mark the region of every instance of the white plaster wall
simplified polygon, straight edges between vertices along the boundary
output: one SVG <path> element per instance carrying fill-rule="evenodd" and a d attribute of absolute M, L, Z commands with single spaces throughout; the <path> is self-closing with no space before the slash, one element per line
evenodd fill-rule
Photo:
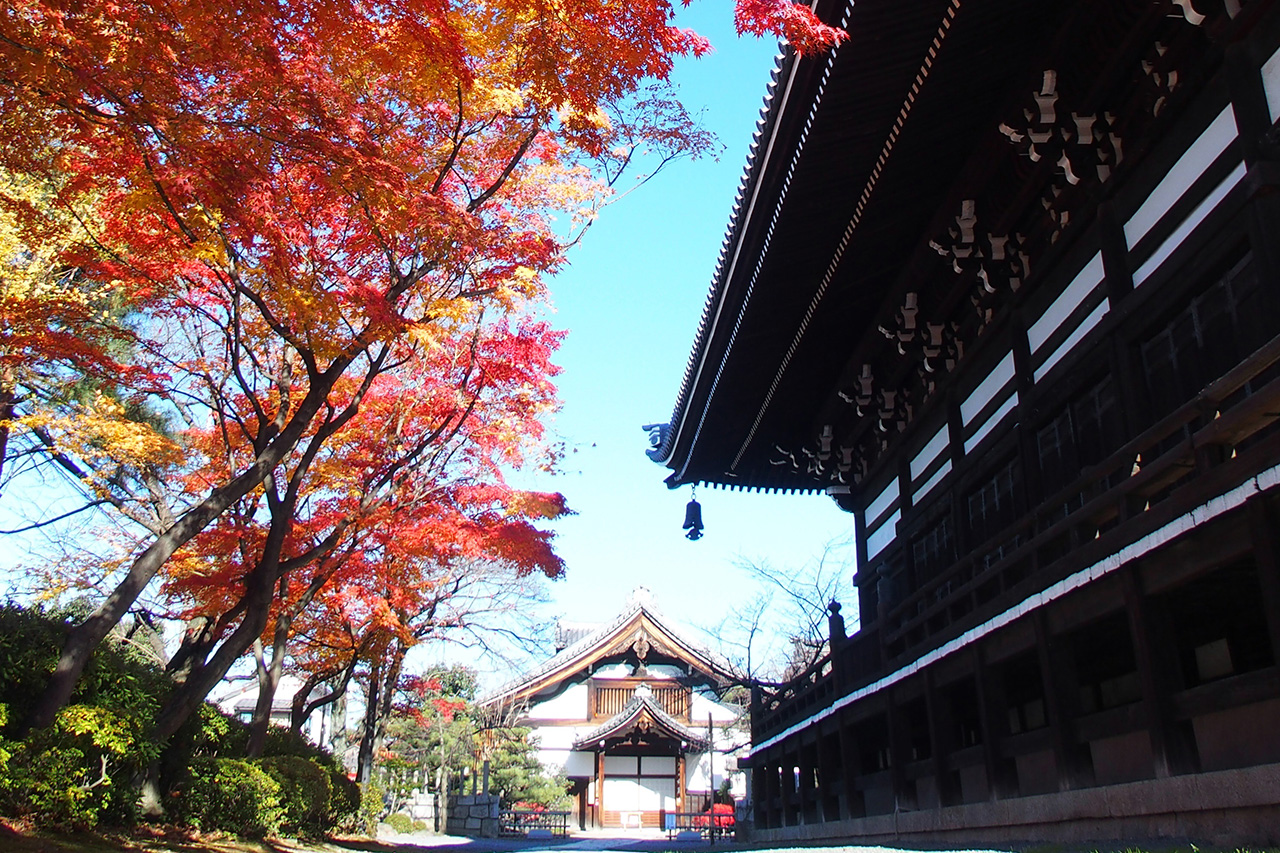
<path fill-rule="evenodd" d="M 991 401 L 995 399 L 1014 378 L 1014 363 L 1012 351 L 1000 361 L 961 405 L 962 422 L 967 426 Z"/>
<path fill-rule="evenodd" d="M 563 771 L 566 776 L 584 777 L 593 777 L 595 773 L 595 755 L 589 752 L 577 751 L 572 751 L 567 754 L 563 767 Z"/>
<path fill-rule="evenodd" d="M 1036 321 L 1027 332 L 1029 346 L 1033 354 L 1037 353 L 1052 334 L 1064 323 L 1068 316 L 1086 300 L 1104 279 L 1104 269 L 1101 252 L 1098 252 L 1075 277 L 1072 281 Z"/>
<path fill-rule="evenodd" d="M 1034 381 L 1039 382 L 1048 372 L 1055 365 L 1084 338 L 1086 334 L 1094 328 L 1110 310 L 1110 300 L 1105 298 L 1057 348 L 1034 373 Z"/>
<path fill-rule="evenodd" d="M 714 724 L 719 727 L 736 721 L 741 713 L 736 709 L 719 704 L 713 697 L 700 692 L 693 692 L 689 725 L 692 729 L 705 731 L 708 716 L 709 712 Z"/>
<path fill-rule="evenodd" d="M 685 672 L 682 668 L 672 665 L 654 665 L 647 668 L 650 677 L 666 679 L 667 678 L 678 678 L 684 676 Z"/>
<path fill-rule="evenodd" d="M 867 550 L 869 559 L 877 555 L 892 542 L 896 535 L 896 525 L 901 516 L 901 512 L 896 510 L 881 526 L 872 531 L 867 537 Z"/>
<path fill-rule="evenodd" d="M 1128 247 L 1133 248 L 1238 135 L 1232 106 L 1228 105 L 1173 166 L 1124 226 Z"/>
<path fill-rule="evenodd" d="M 566 750 L 571 748 L 580 730 L 573 726 L 548 726 L 538 727 L 532 727 L 530 738 L 536 738 L 541 747 L 547 749 L 559 749 Z"/>
<path fill-rule="evenodd" d="M 528 717 L 533 720 L 546 719 L 577 720 L 586 720 L 588 712 L 588 687 L 586 683 L 580 683 L 569 687 L 558 695 L 544 701 L 538 701 L 530 706 Z"/>
<path fill-rule="evenodd" d="M 704 794 L 709 790 L 718 789 L 727 775 L 730 780 L 731 791 L 736 798 L 746 797 L 745 774 L 735 768 L 730 772 L 726 754 L 718 753 L 714 754 L 714 784 L 708 788 L 708 773 L 710 762 L 707 753 L 690 753 L 686 758 L 686 789 L 692 793 Z"/>
<path fill-rule="evenodd" d="M 594 753 L 574 750 L 570 748 L 581 730 L 565 727 L 564 731 L 568 733 L 567 737 L 555 737 L 549 742 L 540 740 L 537 756 L 540 763 L 552 773 L 563 773 L 567 776 L 580 776 L 593 777 L 595 773 L 595 758 Z"/>
<path fill-rule="evenodd" d="M 1270 117 L 1273 123 L 1280 118 L 1280 51 L 1276 51 L 1263 65 L 1261 70 L 1263 79 L 1263 83 L 1269 110 Z"/>
<path fill-rule="evenodd" d="M 569 776 L 568 765 L 571 757 L 575 753 L 565 749 L 549 749 L 544 747 L 538 750 L 537 757 L 539 761 L 546 770 L 553 774 L 563 772 Z"/>
<path fill-rule="evenodd" d="M 964 448 L 966 455 L 983 440 L 1019 403 L 1019 395 L 1015 392 L 999 406 L 999 408 L 964 442 Z"/>
<path fill-rule="evenodd" d="M 625 663 L 617 663 L 601 667 L 593 672 L 594 678 L 624 678 L 632 676 L 632 667 Z"/>
<path fill-rule="evenodd" d="M 868 523 L 872 522 L 882 514 L 899 496 L 899 489 L 898 480 L 894 477 L 882 491 L 868 506 L 865 513 L 865 517 Z"/>
<path fill-rule="evenodd" d="M 942 452 L 948 446 L 949 438 L 948 429 L 945 424 L 926 444 L 912 461 L 910 465 L 910 475 L 912 480 L 917 479 Z"/>
<path fill-rule="evenodd" d="M 915 493 L 914 498 L 917 501 L 924 497 L 929 492 L 951 471 L 952 465 L 949 459 L 942 464 L 930 479 L 920 486 L 919 490 Z"/>

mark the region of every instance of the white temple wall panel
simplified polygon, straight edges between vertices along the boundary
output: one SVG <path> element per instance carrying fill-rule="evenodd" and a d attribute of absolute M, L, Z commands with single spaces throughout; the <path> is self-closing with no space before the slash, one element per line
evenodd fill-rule
<path fill-rule="evenodd" d="M 1103 281 L 1104 273 L 1102 254 L 1098 251 L 1046 310 L 1028 330 L 1027 335 L 1031 353 L 1035 355 L 1048 340 L 1088 298 Z"/>
<path fill-rule="evenodd" d="M 530 719 L 586 720 L 588 713 L 588 686 L 585 682 L 569 686 L 557 695 L 531 706 L 528 713 Z"/>
<path fill-rule="evenodd" d="M 1128 246 L 1133 249 L 1237 137 L 1237 129 L 1233 109 L 1228 104 L 1179 159 L 1125 224 L 1124 231 Z"/>
<path fill-rule="evenodd" d="M 964 401 L 961 405 L 961 414 L 964 425 L 968 426 L 981 414 L 992 401 L 1000 397 L 1013 380 L 1014 374 L 1014 360 L 1012 352 L 1004 356 L 1001 360 Z"/>

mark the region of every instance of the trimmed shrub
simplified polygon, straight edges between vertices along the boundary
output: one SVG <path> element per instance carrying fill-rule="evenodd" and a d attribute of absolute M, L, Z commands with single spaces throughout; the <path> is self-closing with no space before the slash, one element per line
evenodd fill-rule
<path fill-rule="evenodd" d="M 217 829 L 242 835 L 258 837 L 278 832 L 284 815 L 280 797 L 282 786 L 260 767 L 246 760 L 219 758 L 196 758 L 191 763 L 188 774 L 182 785 L 170 795 L 174 818 L 203 830 Z"/>
<path fill-rule="evenodd" d="M 413 820 L 411 816 L 403 813 L 397 813 L 386 816 L 384 822 L 399 834 L 407 834 L 413 831 Z"/>
<path fill-rule="evenodd" d="M 376 837 L 378 823 L 385 810 L 385 791 L 381 785 L 374 780 L 360 785 L 361 794 L 360 798 L 359 821 L 365 833 L 371 837 Z"/>
<path fill-rule="evenodd" d="M 137 813 L 137 794 L 132 779 L 159 750 L 145 738 L 142 722 L 133 715 L 97 706 L 71 705 L 61 710 L 51 728 L 32 732 L 25 741 L 4 746 L 6 766 L 0 784 L 0 801 L 10 813 L 31 817 L 46 825 L 80 828 L 94 828 L 102 819 L 117 824 L 132 822 Z"/>
<path fill-rule="evenodd" d="M 329 822 L 329 830 L 356 830 L 361 806 L 361 786 L 340 770 L 330 770 L 331 792 Z"/>
<path fill-rule="evenodd" d="M 215 704 L 205 701 L 186 723 L 192 728 L 190 747 L 192 756 L 217 757 L 244 757 L 247 748 L 249 737 L 249 728 L 245 723 L 220 709 Z"/>
<path fill-rule="evenodd" d="M 148 739 L 145 721 L 152 720 L 171 684 L 156 662 L 132 642 L 114 634 L 95 651 L 73 693 L 71 704 L 61 710 L 50 728 L 30 732 L 22 742 L 7 740 L 31 713 L 55 665 L 71 619 L 84 615 L 68 610 L 47 610 L 8 603 L 0 606 L 0 701 L 7 709 L 0 722 L 0 812 L 29 817 L 44 825 L 90 828 L 104 821 L 123 825 L 137 818 L 137 793 L 132 783 L 135 776 L 158 756 L 158 746 Z"/>
<path fill-rule="evenodd" d="M 330 814 L 332 791 L 332 783 L 329 769 L 321 766 L 311 760 L 294 756 L 277 756 L 260 759 L 257 763 L 280 787 L 279 803 L 284 812 L 280 828 L 286 832 L 313 835 L 330 829 Z"/>

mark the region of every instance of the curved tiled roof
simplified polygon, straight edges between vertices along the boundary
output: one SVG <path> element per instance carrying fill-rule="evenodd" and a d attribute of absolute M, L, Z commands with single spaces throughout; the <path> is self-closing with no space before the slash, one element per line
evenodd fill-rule
<path fill-rule="evenodd" d="M 672 737 L 686 742 L 693 751 L 704 750 L 709 742 L 706 737 L 667 714 L 651 695 L 638 689 L 624 706 L 620 712 L 596 728 L 578 737 L 574 744 L 574 749 L 581 749 L 603 740 L 623 734 L 637 723 L 646 713 L 658 727 Z"/>
<path fill-rule="evenodd" d="M 630 605 L 612 621 L 587 634 L 542 664 L 499 687 L 479 699 L 481 705 L 488 705 L 512 698 L 531 685 L 546 681 L 558 673 L 570 674 L 601 646 L 616 638 L 631 623 L 643 615 L 670 640 L 699 662 L 710 676 L 727 680 L 737 678 L 738 674 L 726 660 L 699 644 L 690 641 L 672 628 L 667 620 L 649 604 L 638 600 Z"/>

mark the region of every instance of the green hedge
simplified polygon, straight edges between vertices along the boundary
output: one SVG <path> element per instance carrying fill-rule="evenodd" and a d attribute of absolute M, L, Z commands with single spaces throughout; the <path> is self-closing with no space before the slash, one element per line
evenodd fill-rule
<path fill-rule="evenodd" d="M 261 759 L 257 764 L 280 786 L 279 803 L 284 812 L 280 828 L 287 833 L 313 835 L 323 832 L 330 827 L 332 784 L 329 769 L 320 766 L 311 760 L 294 756 L 275 756 Z"/>
<path fill-rule="evenodd" d="M 138 781 L 149 767 L 160 766 L 159 780 L 171 818 L 205 829 L 259 836 L 281 831 L 311 835 L 342 829 L 352 830 L 361 822 L 361 791 L 331 755 L 285 728 L 270 728 L 261 760 L 244 760 L 248 739 L 248 726 L 206 702 L 164 747 L 153 740 L 149 728 L 173 684 L 166 674 L 131 641 L 112 635 L 95 652 L 69 703 L 50 727 L 16 738 L 55 665 L 69 625 L 84 614 L 0 603 L 0 814 L 28 818 L 41 826 L 88 828 L 104 823 L 124 826 L 138 818 Z"/>
<path fill-rule="evenodd" d="M 69 621 L 82 615 L 72 611 L 22 607 L 11 603 L 0 605 L 0 704 L 5 710 L 0 715 L 0 813 L 31 818 L 43 825 L 89 829 L 101 822 L 126 825 L 136 819 L 138 798 L 133 779 L 161 752 L 148 736 L 147 721 L 153 719 L 171 684 L 155 662 L 131 642 L 113 635 L 94 652 L 68 704 L 48 728 L 29 732 L 23 740 L 16 740 L 16 733 L 33 710 L 58 659 Z"/>
<path fill-rule="evenodd" d="M 247 760 L 222 758 L 196 758 L 191 763 L 186 781 L 170 794 L 171 811 L 175 819 L 200 829 L 209 830 L 216 829 L 254 837 L 278 833 L 286 812 L 281 803 L 281 785 L 262 768 Z"/>
<path fill-rule="evenodd" d="M 329 827 L 334 830 L 355 831 L 359 829 L 358 822 L 361 804 L 361 786 L 347 776 L 346 772 L 339 770 L 330 770 L 332 792 L 330 803 Z"/>

